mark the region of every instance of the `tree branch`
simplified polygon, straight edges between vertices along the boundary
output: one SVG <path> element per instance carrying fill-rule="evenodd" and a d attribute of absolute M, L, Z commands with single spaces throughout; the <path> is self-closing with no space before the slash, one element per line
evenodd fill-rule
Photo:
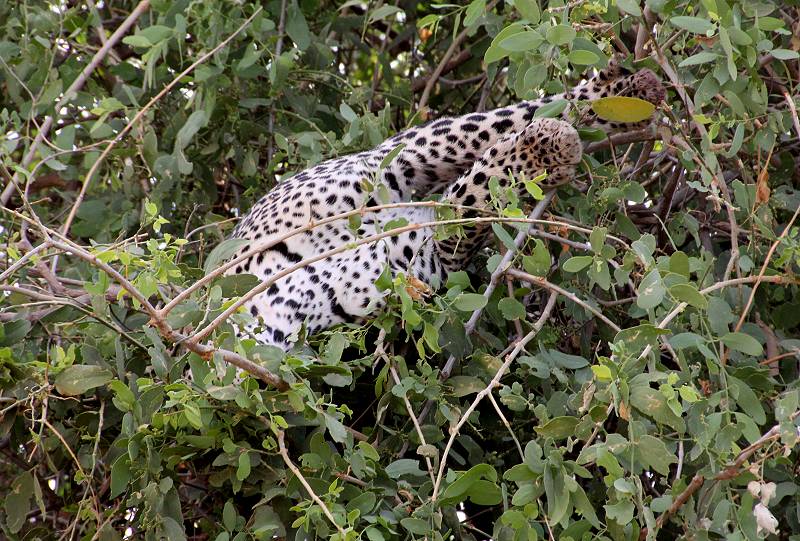
<path fill-rule="evenodd" d="M 106 56 L 134 24 L 143 13 L 149 9 L 150 0 L 141 0 L 137 6 L 103 45 L 65 92 L 55 106 L 54 111 L 57 116 L 60 111 L 88 81 L 89 77 L 102 62 Z M 27 168 L 32 162 L 40 145 L 46 138 L 54 123 L 54 117 L 48 115 L 40 127 L 34 140 L 20 164 L 22 168 Z M 0 195 L 0 204 L 5 205 L 18 185 L 21 175 L 17 172 L 13 176 L 11 180 Z"/>

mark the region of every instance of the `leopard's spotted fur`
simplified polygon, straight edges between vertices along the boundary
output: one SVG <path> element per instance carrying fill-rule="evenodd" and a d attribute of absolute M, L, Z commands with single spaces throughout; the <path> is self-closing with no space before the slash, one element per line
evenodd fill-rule
<path fill-rule="evenodd" d="M 507 183 L 509 171 L 530 178 L 546 170 L 545 188 L 571 181 L 583 149 L 576 130 L 567 121 L 569 108 L 563 112 L 563 120 L 533 117 L 538 108 L 557 99 L 590 100 L 611 95 L 629 95 L 657 103 L 664 98 L 664 88 L 649 69 L 632 73 L 614 62 L 603 71 L 564 94 L 454 118 L 444 118 L 405 130 L 373 149 L 326 161 L 283 181 L 256 203 L 235 230 L 233 236 L 255 242 L 269 241 L 303 225 L 357 208 L 376 205 L 375 190 L 367 192 L 364 180 L 374 178 L 384 157 L 401 143 L 406 144 L 392 162 L 378 173 L 377 181 L 385 185 L 392 202 L 405 202 L 442 192 L 444 202 L 480 209 L 488 203 L 488 183 L 492 175 Z M 461 268 L 484 241 L 485 229 L 477 226 L 469 239 L 434 241 L 430 230 L 410 231 L 352 249 L 308 265 L 288 275 L 251 300 L 247 306 L 253 316 L 261 320 L 257 336 L 263 342 L 285 347 L 288 336 L 306 321 L 310 333 L 363 317 L 381 302 L 381 294 L 373 284 L 387 265 L 394 272 L 405 272 L 427 283 L 442 281 L 447 272 Z M 375 214 L 365 213 L 357 235 L 345 220 L 326 224 L 284 240 L 237 266 L 232 272 L 253 274 L 262 280 L 305 259 L 382 230 L 382 224 L 401 217 L 413 224 L 435 220 L 435 209 L 418 207 L 385 210 Z M 632 128 L 628 125 L 608 123 L 583 110 L 579 115 L 581 124 L 599 126 L 611 131 Z"/>

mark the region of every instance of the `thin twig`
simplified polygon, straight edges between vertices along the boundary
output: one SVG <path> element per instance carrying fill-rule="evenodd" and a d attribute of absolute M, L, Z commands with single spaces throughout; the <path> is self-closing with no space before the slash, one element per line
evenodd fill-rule
<path fill-rule="evenodd" d="M 757 278 L 752 288 L 748 299 L 735 328 L 736 333 L 740 330 L 752 305 L 758 287 L 765 273 L 773 254 L 777 247 L 790 230 L 795 221 L 800 213 L 800 206 L 798 206 L 791 218 L 782 232 L 777 239 L 773 242 L 768 251 Z M 785 97 L 790 109 L 798 139 L 800 139 L 800 120 L 792 97 L 786 92 Z"/>
<path fill-rule="evenodd" d="M 286 15 L 286 0 L 281 0 L 280 14 L 278 27 L 277 29 L 278 39 L 275 50 L 275 62 L 280 55 L 281 55 L 283 46 L 283 38 L 285 33 Z M 268 127 L 267 131 L 270 138 L 268 142 L 267 153 L 267 165 L 271 164 L 274 151 L 274 131 L 275 111 L 274 104 L 271 103 L 268 121 Z"/>
<path fill-rule="evenodd" d="M 467 421 L 482 399 L 492 392 L 506 372 L 511 364 L 530 340 L 536 336 L 550 316 L 555 305 L 556 295 L 552 293 L 540 317 L 533 326 L 531 330 L 508 355 L 503 364 L 497 371 L 491 381 L 480 391 L 454 427 L 450 431 L 450 436 L 443 452 L 437 476 L 432 491 L 431 501 L 436 502 L 446 466 L 449 453 L 460 430 Z"/>
<path fill-rule="evenodd" d="M 529 231 L 534 229 L 532 225 L 530 227 L 519 231 L 514 239 L 514 245 L 515 249 L 509 249 L 504 255 L 500 262 L 492 273 L 488 284 L 483 294 L 486 299 L 490 298 L 506 270 L 511 264 L 518 251 L 527 239 Z M 555 196 L 555 191 L 551 190 L 545 194 L 544 198 L 538 202 L 528 217 L 532 220 L 538 220 L 552 201 Z M 466 335 L 472 333 L 482 313 L 483 308 L 477 308 L 471 315 L 465 326 Z M 449 376 L 456 359 L 452 355 L 445 364 L 440 375 L 440 380 L 446 380 Z M 425 416 L 421 414 L 421 419 Z"/>
<path fill-rule="evenodd" d="M 766 444 L 780 437 L 781 433 L 781 426 L 779 424 L 774 426 L 757 440 L 740 452 L 732 463 L 712 478 L 715 482 L 733 479 L 741 473 L 742 467 L 745 463 L 755 452 Z M 656 532 L 664 525 L 666 521 L 680 509 L 693 494 L 703 486 L 706 477 L 696 473 L 691 482 L 675 500 L 667 511 L 661 514 L 656 521 Z M 648 528 L 643 528 L 640 533 L 639 540 L 644 541 L 648 535 Z M 795 412 L 790 418 L 796 418 L 800 412 Z"/>
<path fill-rule="evenodd" d="M 93 72 L 102 62 L 105 57 L 128 31 L 142 14 L 149 9 L 150 0 L 141 0 L 131 13 L 120 25 L 97 52 L 56 104 L 54 110 L 56 115 L 66 105 L 85 84 Z M 54 123 L 54 117 L 48 115 L 40 127 L 34 140 L 20 164 L 23 169 L 32 163 L 39 146 L 46 138 Z M 0 196 L 0 204 L 5 205 L 8 201 L 19 182 L 19 172 L 16 172 Z"/>
<path fill-rule="evenodd" d="M 153 105 L 165 95 L 187 75 L 227 45 L 248 26 L 257 15 L 261 12 L 262 8 L 260 7 L 249 17 L 228 37 L 181 72 L 142 108 L 136 114 L 133 118 L 107 145 L 92 165 L 86 176 L 79 193 L 61 229 L 63 235 L 67 235 L 70 227 L 74 219 L 97 170 L 119 141 L 128 133 Z M 150 3 L 146 0 L 142 0 L 145 4 Z M 56 261 L 54 259 L 54 270 Z"/>
<path fill-rule="evenodd" d="M 316 262 L 353 249 L 359 246 L 374 243 L 388 237 L 396 236 L 408 232 L 444 225 L 497 223 L 530 223 L 534 220 L 517 218 L 489 217 L 491 218 L 469 218 L 446 220 L 438 220 L 408 225 L 379 233 L 329 250 L 307 258 L 276 273 L 250 290 L 218 315 L 213 321 L 194 333 L 190 340 L 194 342 L 204 339 L 216 328 L 241 307 L 282 278 L 298 270 Z"/>
<path fill-rule="evenodd" d="M 385 350 L 384 339 L 387 332 L 382 329 L 376 341 L 376 355 L 380 357 L 388 366 L 393 379 L 396 385 L 400 385 L 401 381 L 398 374 L 394 363 L 389 357 Z M 422 445 L 427 445 L 426 441 L 419 422 L 414 413 L 413 408 L 406 394 L 404 392 L 402 398 L 407 411 L 411 419 L 418 437 Z M 432 482 L 435 482 L 433 466 L 428 456 L 424 456 L 427 468 Z"/>
<path fill-rule="evenodd" d="M 444 71 L 446 66 L 456 50 L 466 38 L 471 30 L 470 28 L 464 28 L 453 40 L 431 76 L 426 83 L 421 97 L 419 101 L 418 110 L 425 111 L 433 88 Z M 490 12 L 495 6 L 498 0 L 494 0 L 486 6 L 485 11 Z"/>
<path fill-rule="evenodd" d="M 542 277 L 536 276 L 519 270 L 514 268 L 511 268 L 506 271 L 508 275 L 527 282 L 533 285 L 539 286 L 554 292 L 558 293 L 587 310 L 600 319 L 609 326 L 616 332 L 623 330 L 615 323 L 608 318 L 599 310 L 581 299 L 571 292 L 566 290 Z"/>
<path fill-rule="evenodd" d="M 331 512 L 327 506 L 315 492 L 302 474 L 297 466 L 292 462 L 285 444 L 285 436 L 283 430 L 277 430 L 276 434 L 279 447 L 279 452 L 287 466 L 298 479 L 314 502 L 320 507 L 323 513 L 337 530 L 342 540 L 346 539 L 346 533 L 343 529 L 335 520 Z"/>
<path fill-rule="evenodd" d="M 524 461 L 524 453 L 520 442 L 513 430 L 510 424 L 499 405 L 491 392 L 488 395 L 489 400 L 497 413 L 502 422 L 507 429 L 511 437 L 514 442 L 520 456 L 520 459 Z"/>

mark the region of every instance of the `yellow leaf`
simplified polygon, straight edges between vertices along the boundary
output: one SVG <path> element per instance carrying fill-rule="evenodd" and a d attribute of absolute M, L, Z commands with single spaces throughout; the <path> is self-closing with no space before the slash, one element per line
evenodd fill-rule
<path fill-rule="evenodd" d="M 655 106 L 651 103 L 641 99 L 632 97 L 613 96 L 597 99 L 592 102 L 592 109 L 599 117 L 605 120 L 617 122 L 638 122 L 649 118 L 655 110 Z"/>

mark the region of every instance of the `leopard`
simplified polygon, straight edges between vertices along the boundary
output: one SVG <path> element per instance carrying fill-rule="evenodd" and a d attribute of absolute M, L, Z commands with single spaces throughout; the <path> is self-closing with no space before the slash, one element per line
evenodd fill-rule
<path fill-rule="evenodd" d="M 374 148 L 324 161 L 281 181 L 253 205 L 233 231 L 232 238 L 243 239 L 236 258 L 258 246 L 266 246 L 228 270 L 228 274 L 251 274 L 272 284 L 243 304 L 252 317 L 247 331 L 261 343 L 289 350 L 302 328 L 308 336 L 342 323 L 360 322 L 385 305 L 385 294 L 375 283 L 387 271 L 394 277 L 400 273 L 432 288 L 445 282 L 448 273 L 463 269 L 488 240 L 491 224 L 483 220 L 472 224 L 468 236 L 437 237 L 434 226 L 400 228 L 398 234 L 385 234 L 386 223 L 431 224 L 437 220 L 437 207 L 403 205 L 412 201 L 435 200 L 456 210 L 456 216 L 472 221 L 491 205 L 490 181 L 496 179 L 502 187 L 513 185 L 513 176 L 540 177 L 543 190 L 552 190 L 572 181 L 583 156 L 583 143 L 571 119 L 576 119 L 580 127 L 599 128 L 609 134 L 632 129 L 650 122 L 624 123 L 607 121 L 594 114 L 588 104 L 595 99 L 611 96 L 632 96 L 657 105 L 665 99 L 665 88 L 650 69 L 630 70 L 614 57 L 607 66 L 563 93 L 527 100 L 490 110 L 440 118 L 401 131 Z M 563 101 L 567 102 L 562 112 L 551 118 L 536 111 Z M 360 223 L 333 217 L 348 213 L 358 216 Z M 375 236 L 381 237 L 371 242 L 363 241 Z M 364 211 L 375 206 L 381 211 Z"/>

